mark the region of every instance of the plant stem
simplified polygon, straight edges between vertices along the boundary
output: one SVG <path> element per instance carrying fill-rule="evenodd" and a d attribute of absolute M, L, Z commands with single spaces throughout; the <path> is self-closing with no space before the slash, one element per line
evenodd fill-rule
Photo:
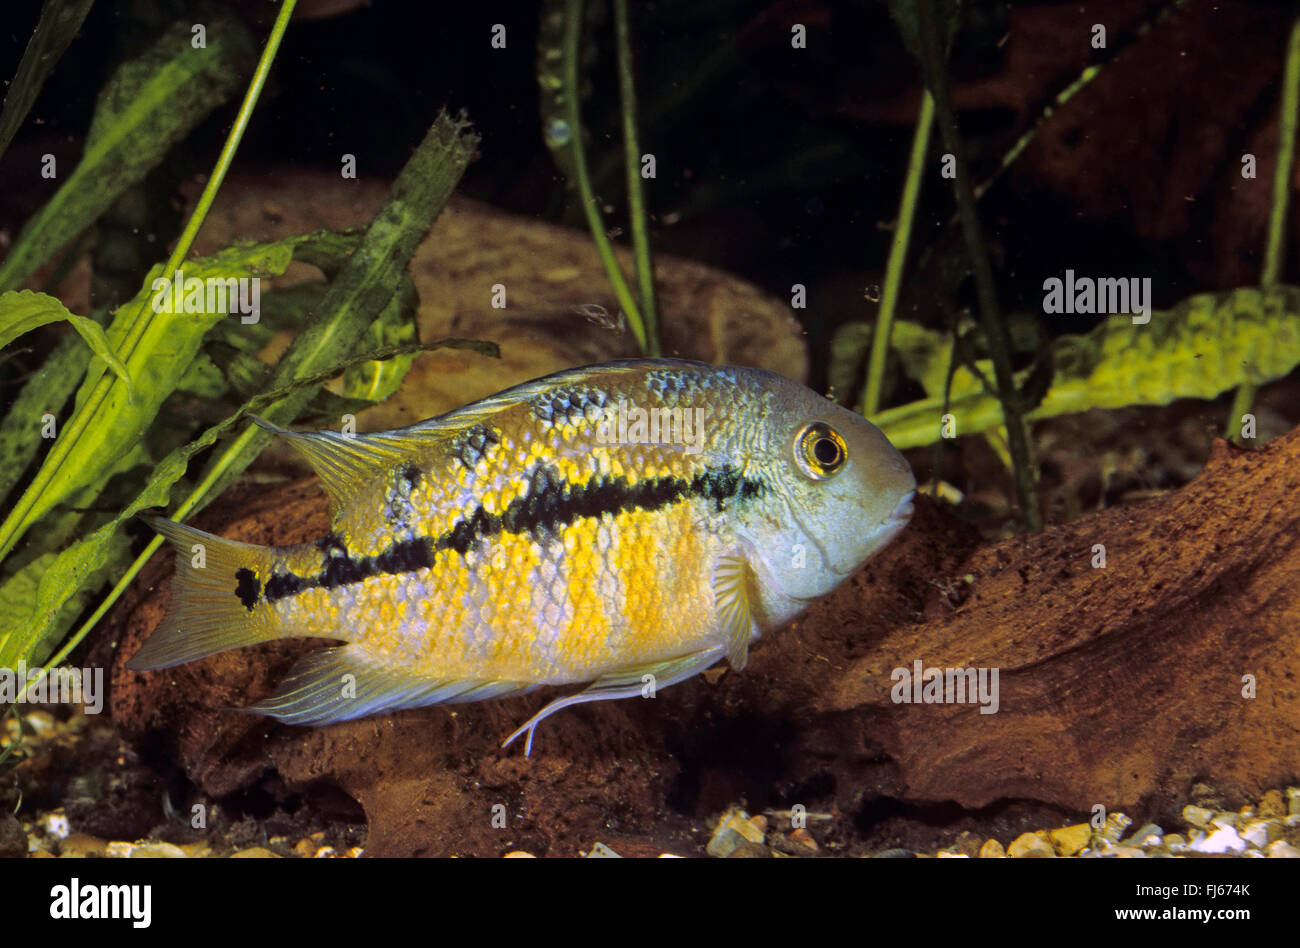
<path fill-rule="evenodd" d="M 598 199 L 593 193 L 583 145 L 578 72 L 579 49 L 583 19 L 584 0 L 566 0 L 563 51 L 563 79 L 565 88 L 566 120 L 571 130 L 573 159 L 580 201 L 597 249 L 597 253 L 609 279 L 620 307 L 626 315 L 631 329 L 642 351 L 647 352 L 648 340 L 639 309 L 628 284 L 620 268 L 605 230 L 598 206 Z"/>
<path fill-rule="evenodd" d="M 618 65 L 630 226 L 638 287 L 638 296 L 646 336 L 645 352 L 651 356 L 662 355 L 655 296 L 653 264 L 648 234 L 642 179 L 640 171 L 642 158 L 637 127 L 637 113 L 627 0 L 613 0 Z"/>
<path fill-rule="evenodd" d="M 885 367 L 895 311 L 922 182 L 924 164 L 933 125 L 934 99 L 928 88 L 923 87 L 921 104 L 916 126 L 895 230 L 887 263 L 879 311 L 872 342 L 867 380 L 860 413 L 868 417 L 878 411 Z"/>
<path fill-rule="evenodd" d="M 280 10 L 236 119 L 212 173 L 177 243 L 168 259 L 164 274 L 173 274 L 188 253 L 230 165 L 262 89 L 297 0 L 282 0 Z M 118 379 L 114 373 L 105 371 L 52 447 L 40 469 L 13 509 L 0 525 L 0 557 L 7 555 L 30 524 L 27 518 L 35 503 L 90 425 Z M 144 296 L 137 306 L 118 353 L 124 363 L 128 362 L 153 315 Z"/>
<path fill-rule="evenodd" d="M 972 262 L 981 322 L 994 367 L 996 384 L 1007 433 L 1008 447 L 1012 457 L 1019 504 L 1027 527 L 1036 530 L 1042 526 L 1030 462 L 1027 429 L 1013 375 L 1009 334 L 999 312 L 991 265 L 979 222 L 958 128 L 949 97 L 933 0 L 918 0 L 917 9 L 922 48 L 927 64 L 926 73 L 934 77 L 933 93 L 938 124 L 945 148 L 954 158 L 955 174 L 953 185 L 963 230 Z"/>
<path fill-rule="evenodd" d="M 1273 200 L 1270 213 L 1261 284 L 1266 289 L 1277 286 L 1282 274 L 1282 261 L 1286 240 L 1285 226 L 1290 195 L 1297 126 L 1297 115 L 1300 110 L 1300 2 L 1293 16 L 1287 47 L 1279 119 L 1279 139 L 1273 186 Z M 1236 391 L 1227 421 L 1225 435 L 1241 444 L 1242 416 L 1251 411 L 1258 388 L 1253 381 L 1242 382 Z"/>

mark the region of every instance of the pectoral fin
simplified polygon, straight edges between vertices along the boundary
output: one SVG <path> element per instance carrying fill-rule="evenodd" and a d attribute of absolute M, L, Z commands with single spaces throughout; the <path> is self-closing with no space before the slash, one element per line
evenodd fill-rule
<path fill-rule="evenodd" d="M 715 567 L 713 579 L 713 586 L 719 623 L 726 636 L 727 659 L 734 670 L 741 671 L 745 667 L 754 624 L 751 612 L 748 589 L 749 566 L 742 556 L 735 554 L 727 554 L 720 557 Z"/>
<path fill-rule="evenodd" d="M 625 668 L 608 673 L 592 682 L 585 690 L 551 702 L 514 732 L 503 742 L 502 747 L 507 747 L 522 734 L 527 734 L 525 755 L 530 756 L 535 729 L 542 720 L 565 707 L 587 702 L 618 699 L 642 695 L 653 697 L 655 691 L 686 679 L 706 669 L 723 656 L 719 647 L 689 654 L 661 662 Z"/>

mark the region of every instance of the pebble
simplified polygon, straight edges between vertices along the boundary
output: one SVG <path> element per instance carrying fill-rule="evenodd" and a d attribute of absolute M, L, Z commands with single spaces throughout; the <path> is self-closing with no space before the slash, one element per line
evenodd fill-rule
<path fill-rule="evenodd" d="M 1281 827 L 1273 821 L 1264 819 L 1257 819 L 1246 823 L 1239 831 L 1240 837 L 1252 846 L 1261 849 L 1265 848 L 1272 840 L 1277 838 L 1281 831 Z"/>
<path fill-rule="evenodd" d="M 164 842 L 152 842 L 133 845 L 128 854 L 128 858 L 187 858 L 187 854 L 178 846 Z"/>
<path fill-rule="evenodd" d="M 232 853 L 229 858 L 281 858 L 274 852 L 263 847 L 252 847 L 247 849 L 242 850 Z"/>
<path fill-rule="evenodd" d="M 1277 819 L 1287 815 L 1287 807 L 1281 791 L 1276 789 L 1270 789 L 1260 800 L 1257 811 L 1259 817 L 1265 819 Z"/>
<path fill-rule="evenodd" d="M 24 716 L 24 721 L 37 738 L 44 738 L 55 731 L 55 720 L 49 712 L 41 710 L 33 710 Z"/>
<path fill-rule="evenodd" d="M 1205 808 L 1189 804 L 1183 808 L 1182 813 L 1183 820 L 1190 825 L 1201 828 L 1206 828 L 1215 815 L 1213 811 Z"/>
<path fill-rule="evenodd" d="M 60 809 L 44 815 L 40 824 L 45 834 L 51 838 L 60 840 L 66 838 L 70 832 L 70 825 L 67 817 Z"/>
<path fill-rule="evenodd" d="M 997 839 L 988 839 L 982 846 L 979 851 L 979 858 L 1006 858 L 1006 851 Z"/>
<path fill-rule="evenodd" d="M 587 858 L 623 858 L 619 854 L 606 845 L 600 842 L 596 842 L 587 854 Z"/>
<path fill-rule="evenodd" d="M 517 850 L 516 851 L 512 851 L 505 854 L 504 858 L 538 858 L 533 854 L 525 851 Z"/>
<path fill-rule="evenodd" d="M 1163 829 L 1156 824 L 1148 823 L 1141 827 L 1130 836 L 1126 842 L 1131 845 L 1142 846 L 1150 846 L 1159 845 L 1164 835 Z"/>
<path fill-rule="evenodd" d="M 1189 847 L 1192 851 L 1206 853 L 1238 853 L 1244 851 L 1247 847 L 1246 842 L 1241 839 L 1234 828 L 1229 826 L 1218 828 L 1213 832 L 1193 842 Z"/>
<path fill-rule="evenodd" d="M 1115 812 L 1108 816 L 1102 829 L 1098 831 L 1098 837 L 1112 843 L 1117 843 L 1123 836 L 1128 827 L 1133 823 L 1132 818 L 1121 812 Z"/>
<path fill-rule="evenodd" d="M 760 844 L 746 840 L 742 840 L 739 845 L 736 846 L 731 850 L 726 858 L 770 858 L 773 854 L 764 846 Z"/>
<path fill-rule="evenodd" d="M 1267 855 L 1271 858 L 1300 858 L 1300 850 L 1286 841 L 1279 839 L 1269 845 L 1267 849 Z"/>
<path fill-rule="evenodd" d="M 1168 834 L 1163 840 L 1165 846 L 1171 851 L 1177 851 L 1186 847 L 1187 841 L 1181 834 Z"/>
<path fill-rule="evenodd" d="M 790 842 L 803 847 L 813 852 L 817 852 L 819 848 L 815 840 L 807 829 L 801 827 L 791 832 L 787 838 Z"/>
<path fill-rule="evenodd" d="M 1086 847 L 1091 836 L 1091 827 L 1085 823 L 1052 830 L 1048 834 L 1057 854 L 1064 857 L 1073 856 Z"/>
<path fill-rule="evenodd" d="M 1300 787 L 1288 787 L 1285 792 L 1288 809 L 1288 815 L 1293 816 L 1300 816 Z"/>
<path fill-rule="evenodd" d="M 77 858 L 102 857 L 106 855 L 107 841 L 86 834 L 78 833 L 72 833 L 62 841 L 59 856 L 67 858 Z"/>
<path fill-rule="evenodd" d="M 733 807 L 721 816 L 706 849 L 708 855 L 718 858 L 728 858 L 743 843 L 749 842 L 761 846 L 765 840 L 765 833 L 752 821 L 744 810 Z"/>
<path fill-rule="evenodd" d="M 0 814 L 0 858 L 16 858 L 26 855 L 29 850 L 28 839 L 19 820 L 12 814 L 5 812 Z"/>
<path fill-rule="evenodd" d="M 1052 858 L 1056 857 L 1056 851 L 1048 841 L 1043 831 L 1038 831 L 1023 834 L 1015 839 L 1007 848 L 1007 856 L 1011 858 Z"/>

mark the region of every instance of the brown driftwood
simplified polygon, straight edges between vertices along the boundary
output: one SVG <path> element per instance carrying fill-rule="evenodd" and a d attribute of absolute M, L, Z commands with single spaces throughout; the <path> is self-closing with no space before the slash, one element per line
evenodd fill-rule
<path fill-rule="evenodd" d="M 511 848 L 569 854 L 599 839 L 665 834 L 744 798 L 752 809 L 801 805 L 853 815 L 880 797 L 974 808 L 1020 798 L 1079 813 L 1096 805 L 1159 818 L 1196 780 L 1211 780 L 1227 798 L 1252 796 L 1300 775 L 1300 436 L 1299 429 L 1257 451 L 1240 452 L 1219 441 L 1204 473 L 1182 490 L 1134 505 L 1107 510 L 1037 534 L 988 543 L 933 502 L 921 501 L 915 521 L 890 548 L 800 620 L 756 645 L 747 671 L 693 679 L 655 697 L 571 708 L 542 724 L 531 760 L 497 745 L 548 696 L 412 711 L 317 729 L 295 729 L 217 709 L 265 697 L 301 647 L 286 643 L 228 653 L 168 671 L 136 674 L 120 667 L 163 613 L 171 567 L 158 562 L 110 621 L 117 648 L 112 701 L 116 721 L 132 737 L 155 732 L 207 794 L 222 796 L 274 768 L 291 787 L 331 781 L 361 802 L 371 826 L 367 851 L 378 854 L 497 854 Z M 256 542 L 296 542 L 320 535 L 326 524 L 324 496 L 309 481 L 222 506 L 199 523 L 224 535 Z M 895 704 L 891 672 L 918 660 L 928 667 L 997 667 L 1000 689 L 998 713 L 981 715 L 974 704 Z M 505 805 L 506 829 L 494 828 L 492 807 Z M 1095 544 L 1105 545 L 1106 566 L 1094 568 Z M 1244 676 L 1253 676 L 1256 697 L 1243 697 Z"/>

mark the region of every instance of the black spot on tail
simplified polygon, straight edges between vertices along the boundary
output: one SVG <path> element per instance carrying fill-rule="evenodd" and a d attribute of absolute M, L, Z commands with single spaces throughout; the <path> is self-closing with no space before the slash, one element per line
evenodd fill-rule
<path fill-rule="evenodd" d="M 236 571 L 237 584 L 234 592 L 248 611 L 252 611 L 258 599 L 261 585 L 253 571 L 247 568 L 241 568 Z"/>

